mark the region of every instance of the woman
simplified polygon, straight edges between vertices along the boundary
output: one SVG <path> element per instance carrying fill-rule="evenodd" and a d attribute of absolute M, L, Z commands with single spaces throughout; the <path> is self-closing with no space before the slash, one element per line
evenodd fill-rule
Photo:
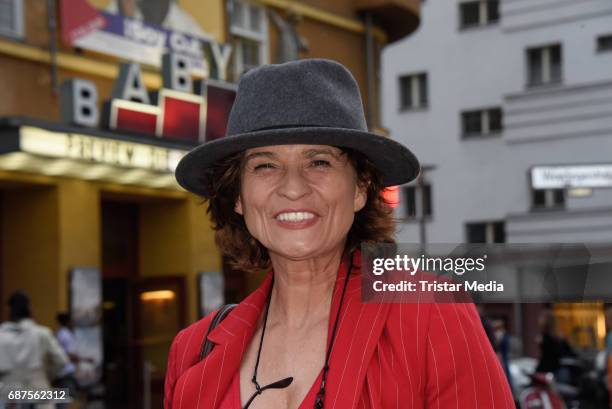
<path fill-rule="evenodd" d="M 512 408 L 512 398 L 502 369 L 486 338 L 475 308 L 470 304 L 380 304 L 360 302 L 360 242 L 392 242 L 393 224 L 390 212 L 381 195 L 383 187 L 410 182 L 419 172 L 419 162 L 405 146 L 367 131 L 357 84 L 347 69 L 334 61 L 313 59 L 266 66 L 251 70 L 241 78 L 228 126 L 228 137 L 204 144 L 188 154 L 177 167 L 177 179 L 183 187 L 208 199 L 219 247 L 243 270 L 269 270 L 263 283 L 210 332 L 207 338 L 216 345 L 210 354 L 200 361 L 199 353 L 214 313 L 178 333 L 170 352 L 166 382 L 165 408 L 199 408 L 324 408 Z"/>

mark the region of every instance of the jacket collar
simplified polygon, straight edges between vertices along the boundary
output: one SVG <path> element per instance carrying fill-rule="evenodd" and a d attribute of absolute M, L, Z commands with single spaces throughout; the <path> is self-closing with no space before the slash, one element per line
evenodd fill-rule
<path fill-rule="evenodd" d="M 360 254 L 357 250 L 353 255 L 353 265 L 351 275 L 348 282 L 337 331 L 330 359 L 325 402 L 327 407 L 353 408 L 356 404 L 367 367 L 387 317 L 390 304 L 366 304 L 361 301 Z M 255 331 L 258 319 L 263 311 L 272 282 L 273 272 L 269 272 L 257 290 L 236 306 L 232 312 L 207 337 L 217 345 L 207 358 L 187 370 L 184 375 L 193 371 L 183 382 L 192 384 L 181 387 L 199 397 L 197 408 L 216 408 L 220 403 L 235 373 L 239 368 L 244 352 Z M 349 258 L 345 256 L 341 263 L 333 290 L 327 341 L 328 345 L 339 305 L 344 282 L 348 269 Z M 216 380 L 216 385 L 209 384 L 202 390 L 201 379 Z"/>

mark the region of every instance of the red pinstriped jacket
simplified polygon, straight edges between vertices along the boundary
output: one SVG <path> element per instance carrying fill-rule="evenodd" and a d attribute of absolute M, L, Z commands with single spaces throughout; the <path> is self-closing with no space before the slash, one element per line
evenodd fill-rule
<path fill-rule="evenodd" d="M 504 372 L 486 336 L 474 304 L 448 304 L 436 303 L 406 304 L 362 303 L 360 298 L 361 284 L 359 272 L 360 254 L 355 252 L 352 276 L 349 281 L 335 342 L 331 354 L 324 409 L 406 409 L 421 408 L 444 409 L 514 409 L 514 403 Z M 257 320 L 264 308 L 273 273 L 268 273 L 260 287 L 237 306 L 231 313 L 208 337 L 217 345 L 207 358 L 198 363 L 201 344 L 212 318 L 212 313 L 180 332 L 176 337 L 170 350 L 165 385 L 164 409 L 218 409 L 237 370 L 248 342 L 253 336 Z M 332 298 L 332 317 L 336 316 L 348 260 L 341 262 Z M 332 318 L 327 332 L 331 334 Z"/>

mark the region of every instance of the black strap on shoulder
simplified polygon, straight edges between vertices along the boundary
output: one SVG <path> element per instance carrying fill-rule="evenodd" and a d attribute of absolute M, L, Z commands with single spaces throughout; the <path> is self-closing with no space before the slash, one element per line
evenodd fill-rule
<path fill-rule="evenodd" d="M 213 318 L 207 332 L 202 344 L 200 352 L 198 361 L 203 360 L 212 350 L 215 344 L 207 338 L 210 332 L 222 322 L 233 309 L 238 304 L 226 304 L 219 309 Z"/>

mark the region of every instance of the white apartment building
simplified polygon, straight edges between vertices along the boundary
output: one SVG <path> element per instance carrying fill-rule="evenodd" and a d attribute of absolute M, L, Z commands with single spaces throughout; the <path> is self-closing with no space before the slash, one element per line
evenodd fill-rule
<path fill-rule="evenodd" d="M 397 234 L 398 242 L 458 243 L 463 242 L 541 243 L 580 242 L 612 244 L 612 0 L 423 0 L 421 25 L 411 36 L 386 48 L 382 60 L 382 101 L 383 123 L 394 137 L 412 148 L 424 167 L 421 182 L 400 186 L 400 202 L 395 213 L 401 221 Z M 519 332 L 533 333 L 537 328 L 526 328 L 520 317 L 530 314 L 529 307 L 514 306 L 514 328 Z M 603 305 L 598 303 L 596 316 L 602 319 Z M 612 264 L 607 264 L 608 272 L 612 275 Z"/>
<path fill-rule="evenodd" d="M 425 0 L 423 4 L 421 26 L 411 36 L 386 48 L 383 54 L 382 99 L 383 123 L 394 137 L 411 147 L 424 165 L 423 190 L 414 183 L 402 187 L 396 215 L 404 221 L 398 232 L 399 242 L 419 242 L 418 220 L 424 215 L 427 242 L 553 242 L 612 241 L 612 0 Z M 555 185 L 571 183 L 571 190 Z"/>

